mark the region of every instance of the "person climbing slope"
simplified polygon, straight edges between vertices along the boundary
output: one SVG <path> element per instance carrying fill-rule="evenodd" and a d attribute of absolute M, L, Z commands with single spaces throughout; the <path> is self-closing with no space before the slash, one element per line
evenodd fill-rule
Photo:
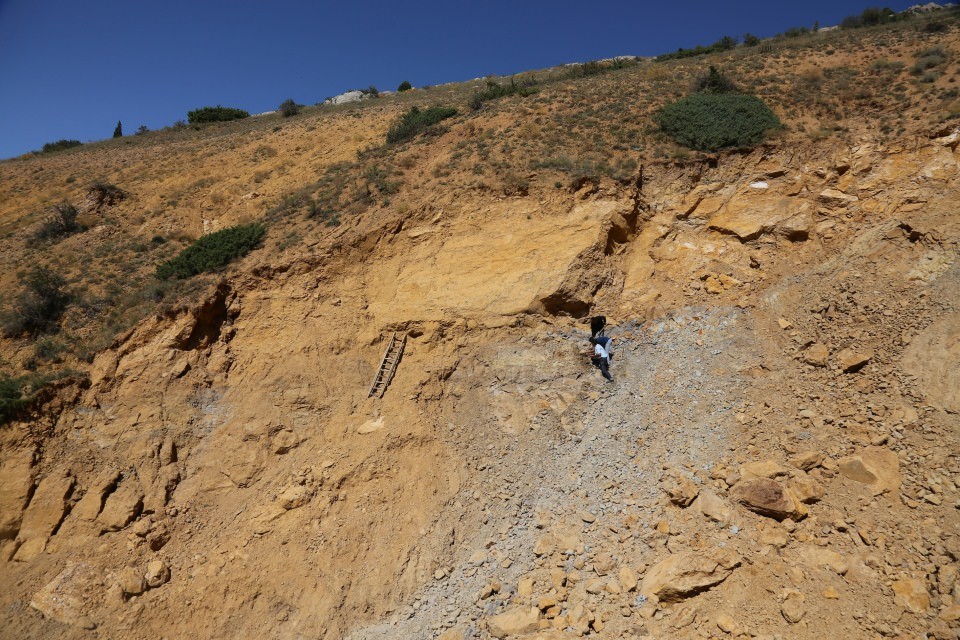
<path fill-rule="evenodd" d="M 602 374 L 610 383 L 614 381 L 609 371 L 610 357 L 610 350 L 611 338 L 604 336 L 590 337 L 590 342 L 594 347 L 592 358 L 592 363 L 599 368 Z"/>

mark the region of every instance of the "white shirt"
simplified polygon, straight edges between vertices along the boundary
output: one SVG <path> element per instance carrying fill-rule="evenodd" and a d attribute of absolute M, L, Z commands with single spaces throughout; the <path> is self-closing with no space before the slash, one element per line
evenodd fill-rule
<path fill-rule="evenodd" d="M 597 344 L 594 351 L 596 356 L 606 359 L 609 364 L 609 355 L 605 349 L 599 344 Z"/>

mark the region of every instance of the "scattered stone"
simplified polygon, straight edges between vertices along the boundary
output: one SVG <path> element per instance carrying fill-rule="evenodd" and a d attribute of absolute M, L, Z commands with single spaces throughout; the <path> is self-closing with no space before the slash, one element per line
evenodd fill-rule
<path fill-rule="evenodd" d="M 808 451 L 795 455 L 790 459 L 790 463 L 795 467 L 804 471 L 808 471 L 819 466 L 823 463 L 824 457 L 822 453 L 814 451 Z"/>
<path fill-rule="evenodd" d="M 860 199 L 857 196 L 844 193 L 841 191 L 833 188 L 829 188 L 824 190 L 819 194 L 820 198 L 828 204 L 839 205 L 856 202 Z"/>
<path fill-rule="evenodd" d="M 696 507 L 706 516 L 712 520 L 721 523 L 725 523 L 729 522 L 732 516 L 732 511 L 727 502 L 708 489 L 702 489 L 696 501 Z"/>
<path fill-rule="evenodd" d="M 84 599 L 77 594 L 78 590 L 75 583 L 80 579 L 79 574 L 83 567 L 82 563 L 71 563 L 67 564 L 66 568 L 31 598 L 30 606 L 41 613 L 45 617 L 67 625 L 78 627 L 87 630 L 92 630 L 96 628 L 96 624 L 88 616 L 84 615 Z"/>
<path fill-rule="evenodd" d="M 727 634 L 736 635 L 740 635 L 742 631 L 738 623 L 728 614 L 722 613 L 717 616 L 716 623 L 718 627 Z"/>
<path fill-rule="evenodd" d="M 606 553 L 600 553 L 594 558 L 593 567 L 598 576 L 604 576 L 611 572 L 616 566 L 616 562 L 610 554 Z"/>
<path fill-rule="evenodd" d="M 674 485 L 667 490 L 671 502 L 676 505 L 685 507 L 691 504 L 696 497 L 699 491 L 699 487 L 687 477 L 679 477 Z"/>
<path fill-rule="evenodd" d="M 802 359 L 807 363 L 819 367 L 827 367 L 829 356 L 829 349 L 824 345 L 820 343 L 813 343 L 802 352 Z"/>
<path fill-rule="evenodd" d="M 618 575 L 620 584 L 622 585 L 624 591 L 631 592 L 636 589 L 638 582 L 638 578 L 635 571 L 631 568 L 627 566 L 622 566 Z"/>
<path fill-rule="evenodd" d="M 479 599 L 483 600 L 487 599 L 500 591 L 502 585 L 497 581 L 493 581 L 486 585 L 481 591 L 479 595 Z"/>
<path fill-rule="evenodd" d="M 145 579 L 148 587 L 152 588 L 156 588 L 166 583 L 170 578 L 170 570 L 164 561 L 157 559 L 148 563 L 145 575 Z"/>
<path fill-rule="evenodd" d="M 800 552 L 800 556 L 804 563 L 812 567 L 824 567 L 832 570 L 839 575 L 843 575 L 847 573 L 849 565 L 842 555 L 832 550 L 823 548 L 813 545 L 806 545 Z"/>
<path fill-rule="evenodd" d="M 787 518 L 798 520 L 803 518 L 807 512 L 805 508 L 785 487 L 778 482 L 769 478 L 753 478 L 739 481 L 730 494 L 733 499 L 749 509 L 762 515 L 780 520 Z"/>
<path fill-rule="evenodd" d="M 508 611 L 490 618 L 488 622 L 488 630 L 494 637 L 499 638 L 527 633 L 537 630 L 539 618 L 539 610 L 535 607 L 514 607 Z"/>
<path fill-rule="evenodd" d="M 831 586 L 824 590 L 822 594 L 824 598 L 831 599 L 839 599 L 839 593 L 835 587 Z"/>
<path fill-rule="evenodd" d="M 526 598 L 532 596 L 534 587 L 534 580 L 528 577 L 520 580 L 517 589 L 517 594 L 519 597 Z"/>
<path fill-rule="evenodd" d="M 858 482 L 870 485 L 871 490 L 874 495 L 878 495 L 886 491 L 895 491 L 900 488 L 901 480 L 899 469 L 899 458 L 896 453 L 888 449 L 880 447 L 867 447 L 860 454 L 843 458 L 838 461 L 838 470 L 844 476 Z"/>
<path fill-rule="evenodd" d="M 913 613 L 920 614 L 927 612 L 930 607 L 930 598 L 923 580 L 915 578 L 910 578 L 893 582 L 892 587 L 894 594 L 894 602 L 904 609 Z"/>
<path fill-rule="evenodd" d="M 786 330 L 792 328 L 793 324 L 789 321 L 783 318 L 778 318 L 778 324 L 782 330 Z"/>
<path fill-rule="evenodd" d="M 861 370 L 872 358 L 874 354 L 872 350 L 868 349 L 863 350 L 850 348 L 846 348 L 837 353 L 837 360 L 839 361 L 842 371 L 846 373 L 852 373 Z"/>
<path fill-rule="evenodd" d="M 766 461 L 756 462 L 740 465 L 739 471 L 741 478 L 747 479 L 750 478 L 773 478 L 787 475 L 789 471 L 777 463 L 771 460 Z"/>
<path fill-rule="evenodd" d="M 960 620 L 960 603 L 956 604 L 945 606 L 939 611 L 939 617 L 946 622 L 954 622 Z"/>
<path fill-rule="evenodd" d="M 116 576 L 117 583 L 125 596 L 139 595 L 145 592 L 147 588 L 147 584 L 143 572 L 133 567 L 125 567 Z"/>
<path fill-rule="evenodd" d="M 593 523 L 596 521 L 596 517 L 594 514 L 587 511 L 581 511 L 579 514 L 580 519 L 585 523 Z"/>
<path fill-rule="evenodd" d="M 675 602 L 716 585 L 725 580 L 741 562 L 739 556 L 728 550 L 718 550 L 706 556 L 690 552 L 683 552 L 672 555 L 653 566 L 646 574 L 639 591 L 647 597 L 656 596 L 661 602 Z"/>
<path fill-rule="evenodd" d="M 791 479 L 789 483 L 790 492 L 799 500 L 804 503 L 812 503 L 817 502 L 823 498 L 825 491 L 824 487 L 814 478 L 805 474 L 799 474 L 798 476 Z"/>
<path fill-rule="evenodd" d="M 758 543 L 765 545 L 771 545 L 778 548 L 783 548 L 789 542 L 789 534 L 784 528 L 778 525 L 767 525 L 762 529 L 758 538 Z"/>
<path fill-rule="evenodd" d="M 292 485 L 283 490 L 277 499 L 280 506 L 287 511 L 301 507 L 310 501 L 312 494 L 308 487 L 301 485 Z"/>
<path fill-rule="evenodd" d="M 804 616 L 806 611 L 804 602 L 805 598 L 800 592 L 791 589 L 781 605 L 781 612 L 785 620 L 792 624 L 799 623 Z"/>

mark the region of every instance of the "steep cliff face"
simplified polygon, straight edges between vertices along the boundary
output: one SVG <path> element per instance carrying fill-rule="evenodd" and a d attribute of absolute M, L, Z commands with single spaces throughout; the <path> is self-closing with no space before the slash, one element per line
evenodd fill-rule
<path fill-rule="evenodd" d="M 898 137 L 880 135 L 867 120 L 849 116 L 847 136 L 818 140 L 799 131 L 752 150 L 669 160 L 642 157 L 630 174 L 553 185 L 553 176 L 508 194 L 468 186 L 470 173 L 435 174 L 465 136 L 462 122 L 426 146 L 400 152 L 419 156 L 408 174 L 434 175 L 420 189 L 402 192 L 406 206 L 378 203 L 333 230 L 312 226 L 298 245 L 267 247 L 209 283 L 199 296 L 146 318 L 95 356 L 85 385 L 64 387 L 46 415 L 0 431 L 0 580 L 0 625 L 10 637 L 187 637 L 373 638 L 564 637 L 707 637 L 721 634 L 818 638 L 830 629 L 855 637 L 955 634 L 958 614 L 958 362 L 960 135 L 955 126 L 920 123 Z M 289 138 L 337 161 L 343 139 L 361 148 L 399 109 L 362 111 L 362 127 L 335 113 L 331 139 Z M 585 357 L 588 316 L 600 313 L 609 319 L 615 383 L 606 383 Z M 394 330 L 408 335 L 407 349 L 384 397 L 367 397 L 387 339 Z M 481 121 L 535 122 L 521 102 Z M 182 225 L 171 214 L 142 224 Z"/>

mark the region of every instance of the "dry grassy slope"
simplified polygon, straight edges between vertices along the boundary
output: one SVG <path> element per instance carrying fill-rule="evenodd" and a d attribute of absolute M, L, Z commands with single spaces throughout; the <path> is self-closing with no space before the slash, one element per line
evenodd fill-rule
<path fill-rule="evenodd" d="M 327 168 L 375 142 L 407 101 L 464 98 L 465 88 L 441 88 L 349 110 L 149 136 L 2 163 L 5 291 L 16 267 L 33 260 L 55 264 L 95 298 L 116 279 L 134 282 L 116 304 L 146 285 L 155 262 L 204 229 L 267 216 L 272 226 L 266 246 L 223 275 L 206 279 L 95 356 L 88 388 L 66 387 L 47 415 L 3 429 L 0 450 L 0 518 L 2 634 L 11 637 L 435 637 L 500 636 L 540 602 L 539 637 L 715 636 L 731 632 L 813 638 L 838 628 L 851 637 L 951 635 L 957 592 L 957 340 L 958 144 L 950 111 L 957 74 L 958 31 L 933 35 L 902 28 L 857 34 L 824 34 L 795 46 L 733 53 L 709 60 L 764 96 L 790 126 L 778 139 L 753 151 L 696 158 L 648 132 L 649 114 L 704 68 L 705 60 L 649 64 L 584 79 L 548 82 L 535 97 L 505 100 L 453 120 L 439 135 L 390 149 L 369 150 L 338 171 L 343 225 L 329 229 L 294 207 L 268 213 L 286 193 L 313 184 Z M 79 203 L 94 178 L 117 184 L 132 196 L 115 207 L 85 213 L 92 229 L 51 247 L 28 247 L 26 227 L 46 204 L 67 198 Z M 802 495 L 824 494 L 783 524 L 733 503 L 755 461 L 783 465 L 769 472 Z M 684 568 L 716 556 L 719 548 L 737 556 L 729 578 L 706 592 L 671 605 L 656 579 L 676 555 Z M 616 323 L 618 383 L 608 388 L 578 355 L 585 327 L 570 316 L 599 311 Z M 393 329 L 411 335 L 402 365 L 382 401 L 365 397 L 387 334 Z M 685 490 L 718 494 L 723 526 L 664 497 L 673 477 L 685 478 Z M 923 82 L 877 59 L 911 61 L 934 44 L 951 52 L 935 82 Z M 851 479 L 849 455 L 880 456 L 885 479 L 895 458 L 903 485 L 881 487 Z M 74 312 L 63 329 L 80 343 L 112 326 Z M 13 368 L 31 356 L 32 344 L 4 339 L 3 355 Z M 857 373 L 842 372 L 848 348 L 871 357 Z M 801 472 L 787 461 L 808 450 L 824 455 Z M 156 248 L 136 248 L 158 234 L 174 238 Z M 725 571 L 708 562 L 702 573 L 719 578 Z"/>

